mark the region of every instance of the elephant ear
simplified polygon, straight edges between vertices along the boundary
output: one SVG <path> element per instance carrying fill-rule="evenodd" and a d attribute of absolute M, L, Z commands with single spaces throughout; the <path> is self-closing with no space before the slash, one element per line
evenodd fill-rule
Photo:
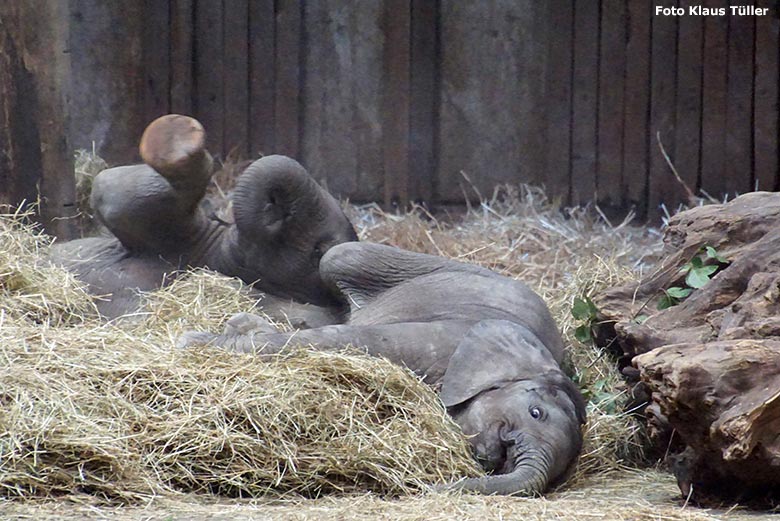
<path fill-rule="evenodd" d="M 560 372 L 560 368 L 547 348 L 532 331 L 522 325 L 504 320 L 484 320 L 479 322 L 470 329 L 458 345 L 450 359 L 442 383 L 440 398 L 447 408 L 463 403 L 481 392 L 493 388 L 497 388 L 509 382 L 535 379 L 551 371 Z"/>
<path fill-rule="evenodd" d="M 233 198 L 235 222 L 242 235 L 254 239 L 267 241 L 276 239 L 290 232 L 289 228 L 311 220 L 322 210 L 316 183 L 299 163 L 291 158 L 279 155 L 270 155 L 254 161 L 240 176 L 234 189 Z"/>

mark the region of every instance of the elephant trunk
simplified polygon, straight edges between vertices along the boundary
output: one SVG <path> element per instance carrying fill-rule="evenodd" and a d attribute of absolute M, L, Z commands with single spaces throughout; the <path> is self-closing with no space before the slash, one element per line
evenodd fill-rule
<path fill-rule="evenodd" d="M 505 495 L 534 495 L 544 493 L 549 483 L 550 458 L 544 450 L 529 450 L 524 452 L 512 471 L 508 473 L 465 479 L 443 487 L 447 490 L 457 490 L 475 492 L 488 495 L 494 494 Z"/>

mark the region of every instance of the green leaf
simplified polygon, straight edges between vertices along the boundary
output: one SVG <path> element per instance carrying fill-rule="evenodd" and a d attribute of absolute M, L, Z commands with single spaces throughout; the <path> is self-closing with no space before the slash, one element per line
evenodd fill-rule
<path fill-rule="evenodd" d="M 580 298 L 575 298 L 574 301 L 571 312 L 574 318 L 578 320 L 587 320 L 592 318 L 591 309 L 592 304 Z"/>
<path fill-rule="evenodd" d="M 591 319 L 595 319 L 598 313 L 598 309 L 592 301 L 591 299 L 586 297 L 586 301 L 588 305 Z"/>
<path fill-rule="evenodd" d="M 711 246 L 706 246 L 705 249 L 708 258 L 714 259 L 720 263 L 724 264 L 728 264 L 728 261 L 722 256 Z"/>
<path fill-rule="evenodd" d="M 710 275 L 712 275 L 719 267 L 710 265 L 711 266 L 703 266 L 699 268 L 693 269 L 687 275 L 685 280 L 686 284 L 692 288 L 698 289 L 707 284 L 710 280 Z"/>
<path fill-rule="evenodd" d="M 667 295 L 676 299 L 681 299 L 685 298 L 691 294 L 692 290 L 691 288 L 683 288 L 674 286 L 676 287 L 671 287 L 666 290 Z"/>
<path fill-rule="evenodd" d="M 592 340 L 591 328 L 589 324 L 584 324 L 577 327 L 574 335 L 576 339 L 582 343 L 590 343 Z"/>
<path fill-rule="evenodd" d="M 673 306 L 678 303 L 677 299 L 676 299 L 665 293 L 658 302 L 657 306 L 656 306 L 658 310 L 663 310 Z"/>
<path fill-rule="evenodd" d="M 691 259 L 690 264 L 694 270 L 702 267 L 703 265 L 703 261 L 699 255 L 695 256 Z"/>
<path fill-rule="evenodd" d="M 650 316 L 645 314 L 641 314 L 633 318 L 633 322 L 637 324 L 643 324 L 649 317 Z"/>

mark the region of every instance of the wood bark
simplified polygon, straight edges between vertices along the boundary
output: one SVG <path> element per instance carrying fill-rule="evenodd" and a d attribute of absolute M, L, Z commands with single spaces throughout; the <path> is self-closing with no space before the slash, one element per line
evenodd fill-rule
<path fill-rule="evenodd" d="M 702 500 L 712 495 L 722 499 L 744 498 L 755 492 L 780 494 L 780 302 L 780 193 L 757 192 L 744 195 L 726 204 L 705 206 L 685 211 L 672 218 L 665 232 L 665 261 L 643 281 L 607 291 L 594 300 L 600 312 L 602 337 L 623 355 L 624 373 L 641 381 L 634 390 L 649 398 L 647 413 L 652 436 L 663 451 L 675 437 L 685 451 L 670 459 L 683 494 L 693 491 L 694 497 Z M 655 306 L 670 286 L 685 287 L 684 267 L 706 246 L 712 246 L 727 261 L 709 282 L 673 307 L 658 311 Z"/>

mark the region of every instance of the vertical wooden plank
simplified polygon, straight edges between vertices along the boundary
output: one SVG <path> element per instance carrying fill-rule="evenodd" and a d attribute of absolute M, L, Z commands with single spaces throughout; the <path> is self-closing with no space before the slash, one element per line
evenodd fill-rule
<path fill-rule="evenodd" d="M 726 118 L 728 98 L 728 16 L 707 16 L 704 21 L 704 47 L 702 81 L 702 133 L 701 188 L 717 198 L 724 190 L 726 173 Z M 708 7 L 728 9 L 726 0 L 709 0 L 703 3 Z"/>
<path fill-rule="evenodd" d="M 674 177 L 658 145 L 658 135 L 671 160 L 675 157 L 675 136 L 674 132 L 676 101 L 676 91 L 677 24 L 679 19 L 675 16 L 654 15 L 652 20 L 651 65 L 651 76 L 650 149 L 649 184 L 648 189 L 648 210 L 650 217 L 663 215 L 660 205 L 664 204 L 670 212 L 678 205 L 681 188 Z M 677 6 L 676 0 L 671 6 Z"/>
<path fill-rule="evenodd" d="M 11 130 L 27 127 L 20 136 L 10 134 L 6 128 L 0 129 L 0 151 L 5 157 L 0 160 L 0 166 L 11 166 L 12 172 L 0 172 L 0 176 L 10 178 L 12 187 L 24 189 L 21 193 L 5 194 L 6 186 L 0 187 L 0 194 L 13 199 L 6 202 L 20 204 L 18 197 L 27 198 L 27 204 L 33 203 L 40 194 L 40 217 L 48 232 L 64 240 L 76 237 L 73 152 L 68 139 L 67 114 L 71 69 L 70 56 L 67 51 L 70 27 L 67 3 L 42 0 L 30 0 L 22 3 L 3 3 L 0 7 L 0 63 L 10 67 L 0 73 L 0 93 L 12 96 L 12 100 L 0 99 L 0 122 L 10 125 Z M 21 170 L 25 166 L 39 167 L 31 171 Z M 33 139 L 29 142 L 19 141 L 25 137 Z M 9 105 L 9 101 L 22 106 Z"/>
<path fill-rule="evenodd" d="M 276 152 L 298 158 L 300 151 L 300 80 L 302 17 L 302 4 L 296 0 L 276 0 L 276 27 L 275 34 L 276 38 L 275 75 L 275 138 Z"/>
<path fill-rule="evenodd" d="M 753 71 L 755 16 L 731 15 L 729 19 L 728 82 L 728 97 L 726 115 L 726 174 L 721 190 L 733 197 L 739 193 L 744 193 L 752 189 L 752 149 Z M 731 5 L 753 5 L 753 0 L 741 0 L 737 2 L 732 1 Z"/>
<path fill-rule="evenodd" d="M 491 195 L 495 186 L 506 183 L 537 182 L 541 179 L 532 165 L 543 160 L 538 150 L 528 150 L 534 142 L 532 134 L 535 130 L 541 135 L 543 128 L 538 120 L 544 116 L 541 100 L 536 97 L 543 88 L 544 75 L 543 60 L 538 58 L 533 62 L 533 51 L 540 42 L 536 42 L 539 21 L 534 14 L 544 6 L 532 0 L 496 0 L 489 2 L 440 2 L 441 58 L 439 118 L 440 124 L 437 169 L 437 193 L 446 203 L 463 203 L 465 194 L 473 200 Z"/>
<path fill-rule="evenodd" d="M 675 133 L 674 140 L 674 164 L 681 178 L 691 191 L 696 193 L 700 167 L 702 86 L 701 81 L 702 67 L 703 17 L 685 15 L 678 19 L 677 65 Z M 680 0 L 680 6 L 687 13 L 690 7 L 698 5 L 698 0 Z"/>
<path fill-rule="evenodd" d="M 224 131 L 224 90 L 223 79 L 225 75 L 224 61 L 223 3 L 216 0 L 195 0 L 195 46 L 194 50 L 195 66 L 195 115 L 202 123 L 206 131 L 208 148 L 212 153 L 224 156 L 226 152 L 223 141 Z"/>
<path fill-rule="evenodd" d="M 383 107 L 384 117 L 384 139 L 385 143 L 384 154 L 384 205 L 406 205 L 409 200 L 409 127 L 410 99 L 410 67 L 411 9 L 410 0 L 385 0 L 385 36 L 384 73 L 385 90 Z"/>
<path fill-rule="evenodd" d="M 754 185 L 759 190 L 778 190 L 778 137 L 780 130 L 778 126 L 778 115 L 780 108 L 778 101 L 778 77 L 780 73 L 780 20 L 778 16 L 776 1 L 768 0 L 757 0 L 756 6 L 770 8 L 768 15 L 756 17 L 754 105 L 753 115 L 754 121 Z"/>
<path fill-rule="evenodd" d="M 158 117 L 170 112 L 170 69 L 171 65 L 170 54 L 171 35 L 170 0 L 144 0 L 144 19 L 142 49 L 144 73 L 144 120 L 149 122 Z"/>
<path fill-rule="evenodd" d="M 571 122 L 573 18 L 574 3 L 569 0 L 550 0 L 546 2 L 547 12 L 546 17 L 549 37 L 548 42 L 547 59 L 546 114 L 547 118 L 546 139 L 545 187 L 549 196 L 562 199 L 563 204 L 570 204 L 571 174 L 570 170 Z"/>
<path fill-rule="evenodd" d="M 226 73 L 223 78 L 224 100 L 224 114 L 223 141 L 226 153 L 235 150 L 239 158 L 247 158 L 249 138 L 249 75 L 248 71 L 249 63 L 249 42 L 248 38 L 249 6 L 249 0 L 231 0 L 224 3 L 224 57 L 223 61 Z"/>
<path fill-rule="evenodd" d="M 416 201 L 429 202 L 432 198 L 435 167 L 434 148 L 436 129 L 435 125 L 437 100 L 437 62 L 438 42 L 437 33 L 438 1 L 430 0 L 411 0 L 411 43 L 410 118 L 409 155 L 410 197 Z"/>
<path fill-rule="evenodd" d="M 650 43 L 652 12 L 652 4 L 642 0 L 627 0 L 627 27 L 624 124 L 623 152 L 623 190 L 627 204 L 635 206 L 638 216 L 645 215 L 647 210 L 647 181 L 649 160 L 648 156 L 649 152 L 648 148 L 650 131 L 648 118 L 650 97 L 649 93 L 650 77 Z"/>
<path fill-rule="evenodd" d="M 574 52 L 572 126 L 572 179 L 571 198 L 573 204 L 583 204 L 594 199 L 596 192 L 597 117 L 598 93 L 599 11 L 599 2 L 576 2 L 574 8 Z"/>
<path fill-rule="evenodd" d="M 623 202 L 622 182 L 624 90 L 626 51 L 626 19 L 625 2 L 621 0 L 603 0 L 601 14 L 599 77 L 598 146 L 598 166 L 597 177 L 598 203 L 606 210 L 620 208 Z"/>
<path fill-rule="evenodd" d="M 194 7 L 193 0 L 170 0 L 171 27 L 170 42 L 170 112 L 188 115 L 193 115 L 193 91 L 194 69 L 193 53 L 194 47 L 193 33 L 194 23 Z"/>
<path fill-rule="evenodd" d="M 249 4 L 249 31 L 250 35 L 249 48 L 249 151 L 250 157 L 256 157 L 261 154 L 271 154 L 274 149 L 274 135 L 275 123 L 274 112 L 275 98 L 274 94 L 275 76 L 275 23 L 274 0 L 252 0 Z"/>

